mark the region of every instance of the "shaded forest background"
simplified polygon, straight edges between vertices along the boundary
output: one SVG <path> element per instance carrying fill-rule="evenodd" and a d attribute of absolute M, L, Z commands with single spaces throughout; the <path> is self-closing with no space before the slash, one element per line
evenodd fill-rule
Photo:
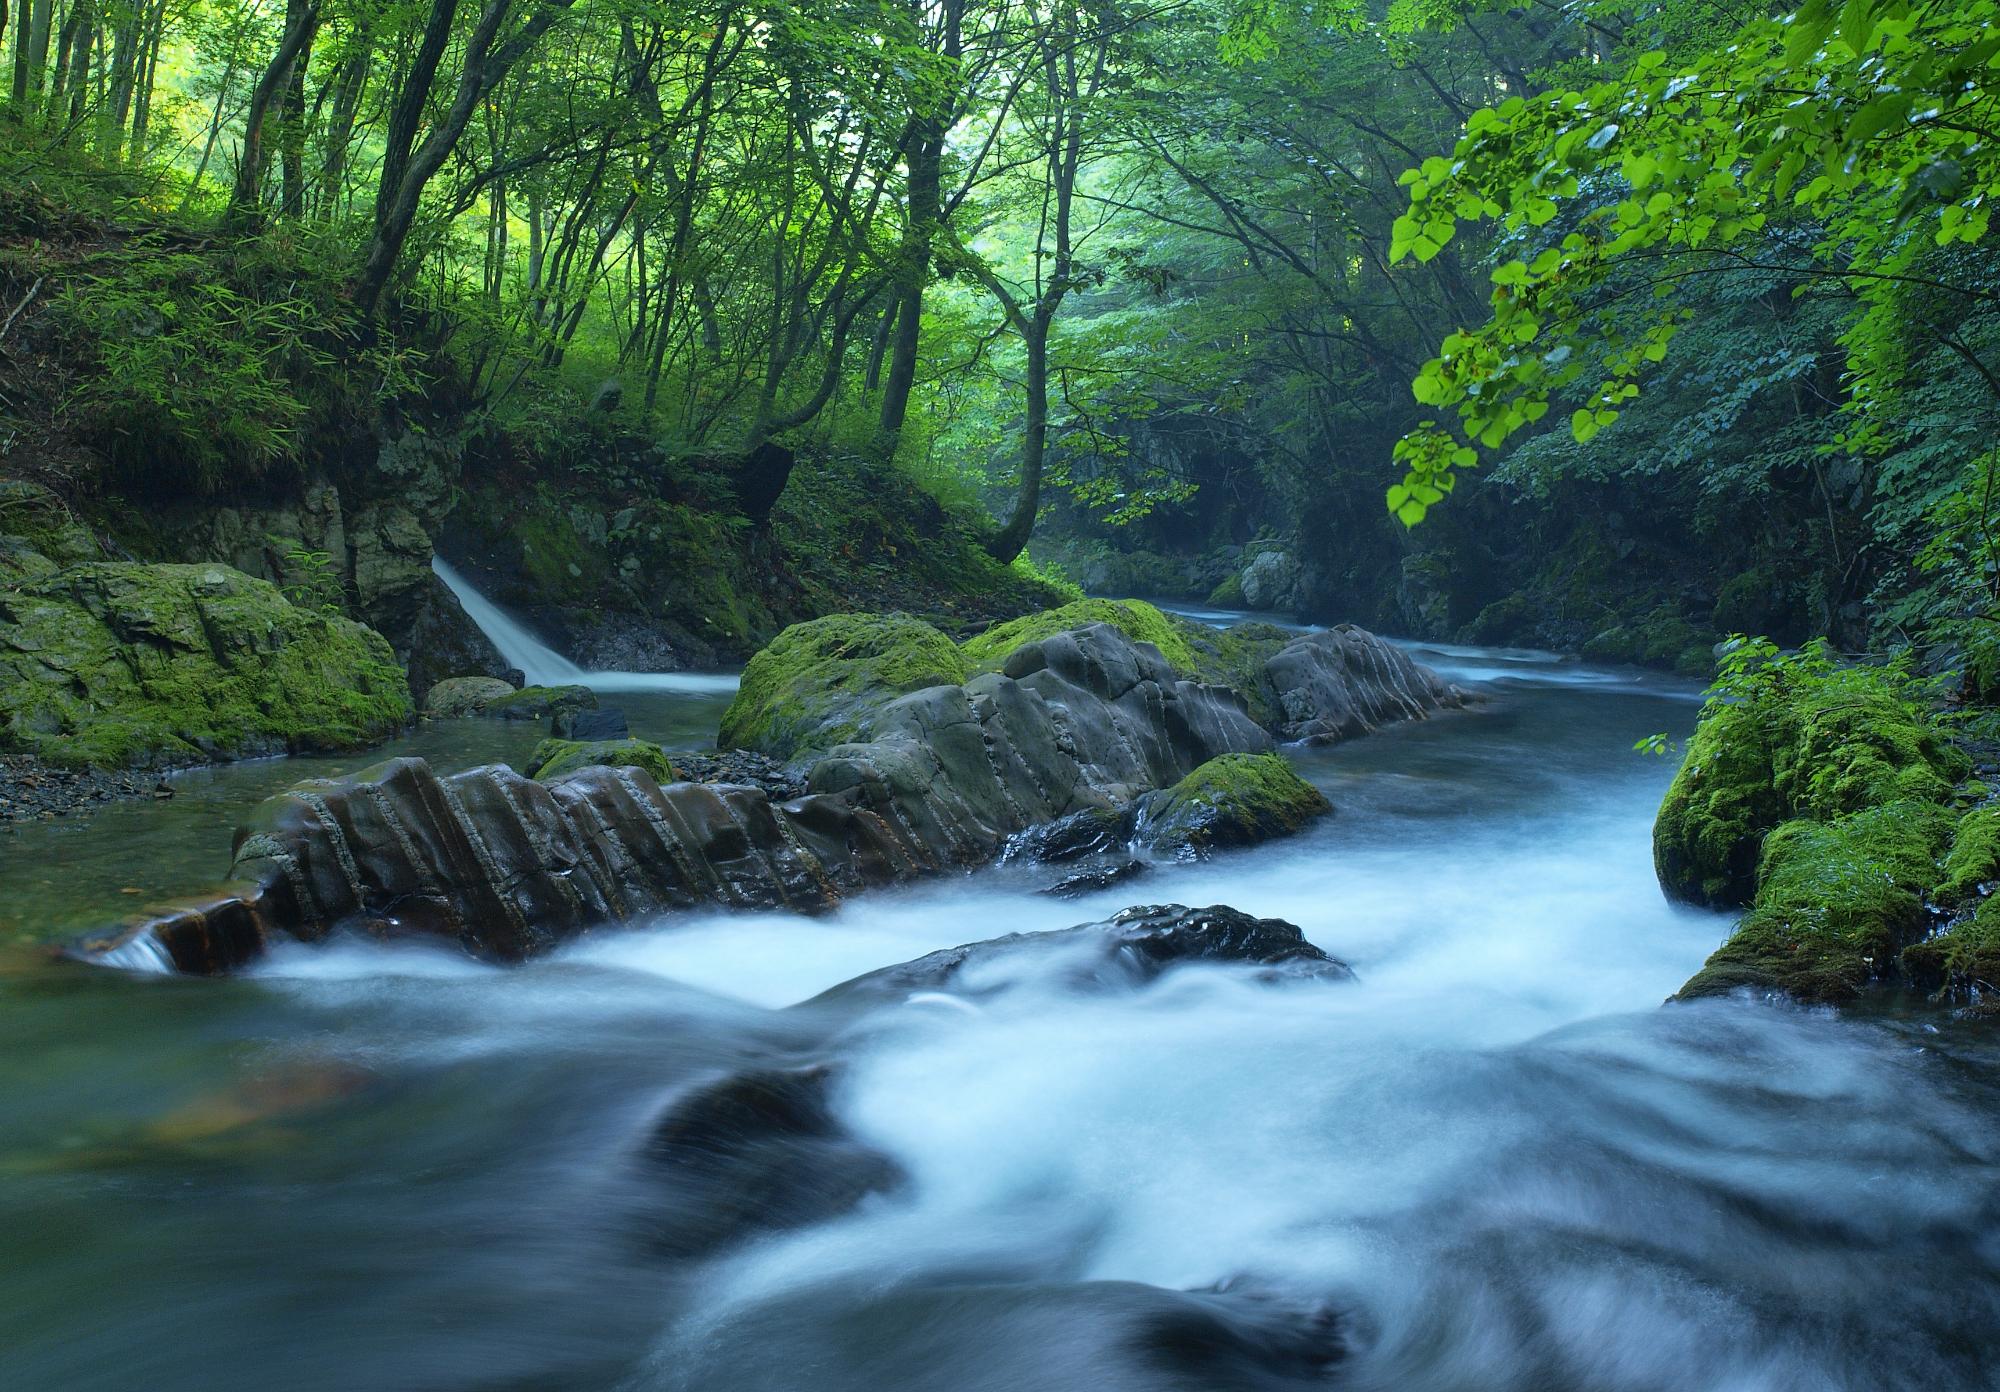
<path fill-rule="evenodd" d="M 1916 649 L 1989 685 L 1994 565 L 1990 268 L 1971 246 L 1895 303 L 1893 397 L 1863 442 L 1848 426 L 1857 289 L 1814 261 L 1825 226 L 1782 212 L 1724 266 L 1675 269 L 1676 344 L 1610 429 L 1526 431 L 1414 529 L 1384 510 L 1396 445 L 1427 413 L 1410 388 L 1450 333 L 1489 318 L 1493 267 L 1523 253 L 1541 226 L 1469 225 L 1420 260 L 1396 245 L 1414 170 L 1452 149 L 1478 110 L 1583 82 L 1653 51 L 1701 54 L 1753 17 L 1690 4 L 1290 6 L 1208 0 L 1042 5 L 1004 0 L 862 0 L 757 6 L 601 0 L 11 0 L 0 40 L 0 474 L 36 485 L 0 506 L 70 508 L 141 559 L 223 559 L 376 624 L 407 654 L 444 644 L 430 553 L 462 563 L 587 664 L 663 668 L 737 659 L 785 622 L 828 609 L 900 605 L 971 623 L 1084 589 L 1274 609 L 1423 637 L 1540 645 L 1706 674 L 1726 633 Z M 1643 333 L 1652 296 L 1619 293 L 1592 312 Z M 1586 210 L 1624 192 L 1586 178 L 1567 199 Z"/>

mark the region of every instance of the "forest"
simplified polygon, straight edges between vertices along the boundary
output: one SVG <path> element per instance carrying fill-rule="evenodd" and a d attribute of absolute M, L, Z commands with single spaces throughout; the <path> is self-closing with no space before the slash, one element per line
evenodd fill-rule
<path fill-rule="evenodd" d="M 38 1392 L 264 1388 L 746 1392 L 1975 1390 L 2000 1380 L 2000 1143 L 2000 260 L 2000 7 L 1972 0 L 0 0 L 0 1229 L 20 1239 L 0 1286 L 0 1358 Z"/>

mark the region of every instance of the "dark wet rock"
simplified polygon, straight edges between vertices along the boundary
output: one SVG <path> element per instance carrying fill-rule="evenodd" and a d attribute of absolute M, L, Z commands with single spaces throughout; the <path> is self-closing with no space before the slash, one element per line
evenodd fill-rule
<path fill-rule="evenodd" d="M 1351 624 L 1299 636 L 1268 658 L 1263 673 L 1275 695 L 1278 712 L 1277 736 L 1286 741 L 1326 742 L 1364 735 L 1394 721 L 1421 718 L 1434 711 L 1463 705 L 1466 698 L 1462 692 L 1394 646 Z"/>
<path fill-rule="evenodd" d="M 413 583 L 419 588 L 406 631 L 392 637 L 397 657 L 406 664 L 413 698 L 423 703 L 434 685 L 449 678 L 471 674 L 507 680 L 514 671 L 468 615 L 457 597 L 428 567 L 427 553 L 423 570 Z M 518 677 L 508 684 L 518 687 Z"/>
<path fill-rule="evenodd" d="M 1122 884 L 1148 873 L 1153 867 L 1139 860 L 1125 861 L 1093 867 L 1066 875 L 1043 889 L 1041 893 L 1057 898 L 1068 899 L 1077 898 Z"/>
<path fill-rule="evenodd" d="M 753 1306 L 731 1318 L 680 1370 L 689 1386 L 728 1388 L 733 1392 L 799 1392 L 801 1367 L 810 1366 L 811 1392 L 1037 1392 L 1076 1389 L 1110 1392 L 1299 1392 L 1325 1388 L 1349 1353 L 1343 1322 L 1332 1307 L 1231 1290 L 1174 1291 L 1127 1281 L 1029 1282 L 961 1277 L 880 1289 L 822 1285 Z"/>
<path fill-rule="evenodd" d="M 555 739 L 583 742 L 623 740 L 631 736 L 625 712 L 619 707 L 577 708 L 563 707 L 554 712 L 551 733 Z"/>
<path fill-rule="evenodd" d="M 648 1220 L 648 1235 L 664 1254 L 683 1259 L 704 1256 L 755 1233 L 793 1228 L 839 1216 L 870 1194 L 894 1190 L 904 1179 L 894 1161 L 850 1136 L 835 1117 L 829 1095 L 836 1071 L 826 1063 L 800 1067 L 745 1071 L 699 1085 L 674 1100 L 647 1136 L 641 1157 L 650 1177 L 663 1186 L 665 1203 Z"/>
<path fill-rule="evenodd" d="M 852 979 L 815 997 L 813 1004 L 887 1003 L 918 993 L 944 991 L 977 997 L 1012 985 L 1013 974 L 989 969 L 1018 962 L 1032 970 L 1035 961 L 1059 961 L 1061 980 L 1070 987 L 1127 986 L 1149 981 L 1173 966 L 1195 962 L 1259 966 L 1275 977 L 1344 981 L 1353 979 L 1352 969 L 1307 941 L 1299 928 L 1283 920 L 1258 918 L 1223 905 L 1194 909 L 1176 904 L 1128 907 L 1107 920 L 1054 931 L 1010 935 L 946 949 Z"/>
<path fill-rule="evenodd" d="M 1126 852 L 1132 839 L 1133 817 L 1129 809 L 1089 808 L 1030 828 L 1011 837 L 1001 857 L 1004 863 L 1021 860 L 1047 864 L 1062 864 L 1089 857 Z"/>

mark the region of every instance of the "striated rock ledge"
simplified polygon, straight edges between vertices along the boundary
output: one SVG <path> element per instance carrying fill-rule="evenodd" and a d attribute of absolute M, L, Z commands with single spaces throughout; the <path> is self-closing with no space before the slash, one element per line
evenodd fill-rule
<path fill-rule="evenodd" d="M 1156 648 L 1101 622 L 1027 641 L 1007 655 L 1001 670 L 896 696 L 867 714 L 867 741 L 835 745 L 806 767 L 807 795 L 777 802 L 762 789 L 729 784 L 659 783 L 642 768 L 592 765 L 538 783 L 499 765 L 441 777 L 418 759 L 394 759 L 342 780 L 306 782 L 262 805 L 238 837 L 229 882 L 209 897 L 165 907 L 119 929 L 86 937 L 73 951 L 93 961 L 219 974 L 253 961 L 275 937 L 315 941 L 337 932 L 442 938 L 490 960 L 519 961 L 596 927 L 704 905 L 822 912 L 854 890 L 991 861 L 1022 830 L 1091 809 L 1122 810 L 1223 756 L 1262 753 L 1274 744 L 1235 690 L 1181 677 Z M 1349 731 L 1462 703 L 1459 693 L 1382 641 L 1351 629 L 1285 645 L 1315 677 L 1287 687 L 1286 722 Z"/>

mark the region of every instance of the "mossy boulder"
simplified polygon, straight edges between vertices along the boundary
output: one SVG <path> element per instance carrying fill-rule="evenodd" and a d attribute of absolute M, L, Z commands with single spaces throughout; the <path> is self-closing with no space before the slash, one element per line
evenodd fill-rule
<path fill-rule="evenodd" d="M 424 707 L 426 714 L 439 718 L 454 718 L 481 715 L 491 703 L 512 697 L 517 689 L 510 683 L 497 678 L 483 676 L 452 677 L 437 683 L 426 693 Z"/>
<path fill-rule="evenodd" d="M 1240 573 L 1231 573 L 1213 588 L 1207 598 L 1207 603 L 1224 608 L 1242 608 L 1247 605 Z"/>
<path fill-rule="evenodd" d="M 1926 892 L 1938 877 L 1938 860 L 1952 833 L 1949 812 L 1932 802 L 1903 800 L 1852 813 L 1824 823 L 1800 819 L 1784 823 L 1764 838 L 1755 903 L 1731 937 L 1678 993 L 1682 999 L 1721 994 L 1740 988 L 1777 991 L 1807 1003 L 1839 1003 L 1852 999 L 1869 982 L 1893 966 L 1898 950 L 1922 924 Z"/>
<path fill-rule="evenodd" d="M 1198 856 L 1215 849 L 1249 845 L 1295 833 L 1334 809 L 1321 792 L 1302 778 L 1280 754 L 1227 754 L 1208 760 L 1175 785 L 1146 797 L 1138 820 L 1137 839 L 1157 853 Z"/>
<path fill-rule="evenodd" d="M 1151 644 L 1180 676 L 1197 676 L 1201 665 L 1187 631 L 1195 625 L 1174 619 L 1151 604 L 1137 600 L 1085 599 L 1000 624 L 966 641 L 961 648 L 970 671 L 1000 671 L 1008 656 L 1027 644 L 1091 623 L 1107 623 L 1135 641 Z"/>
<path fill-rule="evenodd" d="M 1816 689 L 1770 690 L 1735 704 L 1711 703 L 1688 747 L 1685 760 L 1666 796 L 1654 828 L 1655 863 L 1662 885 L 1674 898 L 1716 907 L 1747 905 L 1756 892 L 1758 858 L 1763 838 L 1780 823 L 1797 817 L 1822 821 L 1899 801 L 1943 805 L 1968 765 L 1924 709 L 1863 673 Z"/>
<path fill-rule="evenodd" d="M 559 686 L 527 686 L 485 702 L 476 713 L 489 718 L 523 721 L 553 719 L 559 716 L 597 708 L 599 700 L 590 688 L 579 685 Z"/>
<path fill-rule="evenodd" d="M 659 746 L 641 739 L 629 738 L 596 741 L 542 740 L 529 758 L 535 780 L 546 782 L 587 767 L 600 766 L 641 768 L 662 786 L 678 781 L 679 776 L 669 757 Z"/>
<path fill-rule="evenodd" d="M 223 566 L 90 562 L 23 579 L 0 592 L 0 747 L 31 752 L 61 765 L 115 768 L 160 767 L 278 752 L 360 747 L 391 734 L 411 718 L 407 681 L 384 637 L 349 619 L 293 605 L 272 585 Z"/>
<path fill-rule="evenodd" d="M 789 627 L 751 659 L 720 727 L 720 747 L 753 749 L 782 759 L 863 737 L 868 716 L 890 698 L 932 686 L 961 684 L 972 673 L 967 660 L 951 639 L 932 626 L 904 613 L 836 614 Z"/>

